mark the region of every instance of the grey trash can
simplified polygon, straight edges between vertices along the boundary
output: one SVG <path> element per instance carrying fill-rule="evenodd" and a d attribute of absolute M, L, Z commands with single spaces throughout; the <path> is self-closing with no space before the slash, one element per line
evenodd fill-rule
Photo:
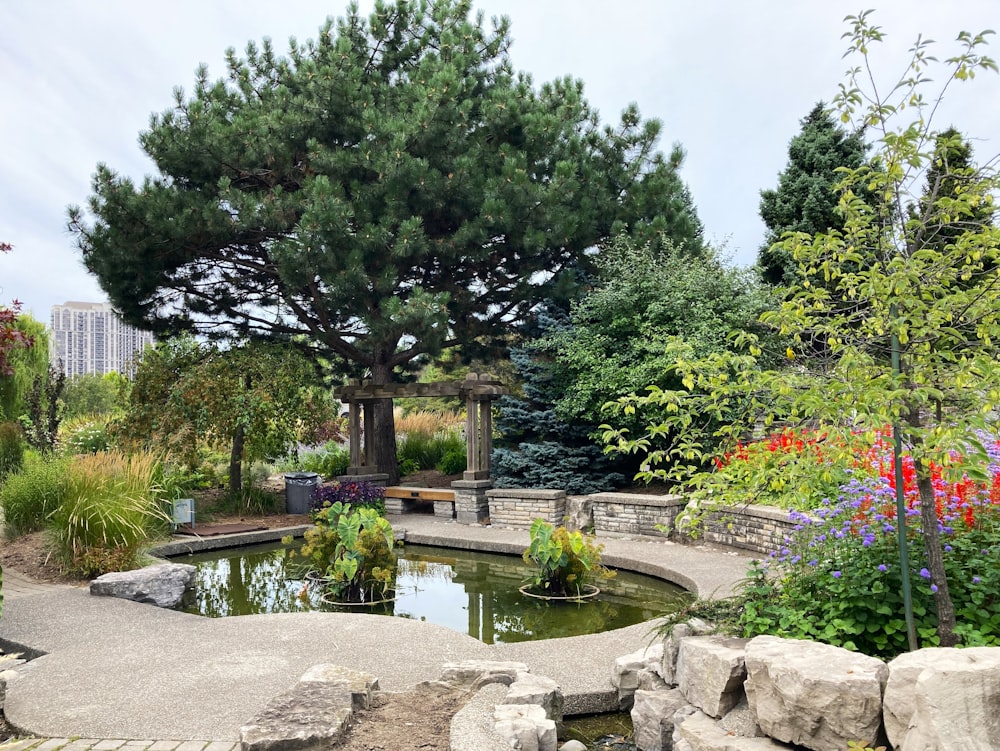
<path fill-rule="evenodd" d="M 311 509 L 313 488 L 320 484 L 320 479 L 318 474 L 314 472 L 295 472 L 284 474 L 285 484 L 286 514 L 307 514 Z"/>

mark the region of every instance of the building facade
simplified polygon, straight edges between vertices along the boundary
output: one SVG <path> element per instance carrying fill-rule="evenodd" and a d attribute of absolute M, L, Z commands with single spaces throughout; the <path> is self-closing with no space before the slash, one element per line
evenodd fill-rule
<path fill-rule="evenodd" d="M 121 321 L 108 303 L 71 302 L 51 307 L 51 319 L 50 356 L 53 364 L 61 361 L 63 370 L 68 377 L 89 373 L 105 374 L 112 371 L 128 375 L 134 373 L 134 360 L 146 345 L 154 342 L 152 334 L 135 328 Z"/>

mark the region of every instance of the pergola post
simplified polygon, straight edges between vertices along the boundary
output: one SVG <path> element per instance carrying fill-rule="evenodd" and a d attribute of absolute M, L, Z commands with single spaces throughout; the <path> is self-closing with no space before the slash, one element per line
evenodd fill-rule
<path fill-rule="evenodd" d="M 476 394 L 474 390 L 469 389 L 466 400 L 467 418 L 466 423 L 467 467 L 463 475 L 463 480 L 480 480 L 489 479 L 491 463 L 492 443 L 492 426 L 491 397 Z"/>

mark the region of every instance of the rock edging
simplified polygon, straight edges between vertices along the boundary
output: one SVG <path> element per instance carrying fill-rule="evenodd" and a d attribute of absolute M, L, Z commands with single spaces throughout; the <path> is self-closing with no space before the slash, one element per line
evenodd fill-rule
<path fill-rule="evenodd" d="M 988 708 L 1000 706 L 1000 648 L 929 648 L 902 655 L 889 662 L 826 644 L 767 636 L 744 640 L 715 635 L 697 635 L 691 624 L 679 624 L 663 642 L 617 659 L 612 677 L 623 708 L 630 705 L 637 746 L 642 751 L 777 751 L 791 744 L 814 751 L 843 751 L 851 741 L 870 748 L 887 742 L 895 749 L 975 747 L 977 740 L 994 736 L 995 712 Z"/>

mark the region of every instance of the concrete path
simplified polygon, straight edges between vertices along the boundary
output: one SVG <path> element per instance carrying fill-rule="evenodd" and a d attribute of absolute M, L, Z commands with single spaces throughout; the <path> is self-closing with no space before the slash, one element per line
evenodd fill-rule
<path fill-rule="evenodd" d="M 603 711 L 615 703 L 609 673 L 615 658 L 649 644 L 653 622 L 601 634 L 546 641 L 490 645 L 430 623 L 363 614 L 297 613 L 210 619 L 116 599 L 91 597 L 86 589 L 34 585 L 5 571 L 5 603 L 0 625 L 0 640 L 46 653 L 17 668 L 17 677 L 8 684 L 5 712 L 12 725 L 46 739 L 116 739 L 119 748 L 173 751 L 185 740 L 179 751 L 225 751 L 238 739 L 239 727 L 259 711 L 270 698 L 293 685 L 311 665 L 328 661 L 377 675 L 383 690 L 405 690 L 424 680 L 437 679 L 444 663 L 473 658 L 523 661 L 535 672 L 555 679 L 565 691 L 567 712 Z M 731 551 L 680 545 L 652 539 L 603 539 L 607 564 L 660 576 L 704 596 L 724 596 L 744 574 L 749 557 Z M 527 531 L 459 525 L 419 514 L 390 517 L 410 542 L 520 554 L 528 543 Z M 96 742 L 74 740 L 71 751 L 96 748 Z M 55 746 L 36 746 L 15 751 L 57 751 Z M 181 739 L 153 745 L 147 739 Z"/>

